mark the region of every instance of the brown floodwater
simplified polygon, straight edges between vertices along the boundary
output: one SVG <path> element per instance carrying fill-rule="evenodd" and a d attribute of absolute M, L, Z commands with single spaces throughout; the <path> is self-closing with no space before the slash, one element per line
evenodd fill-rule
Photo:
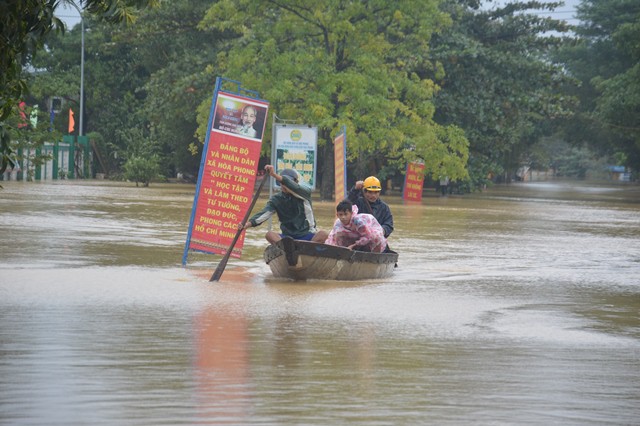
<path fill-rule="evenodd" d="M 208 281 L 221 256 L 191 253 L 186 268 L 181 263 L 195 187 L 191 185 L 153 185 L 149 188 L 95 181 L 63 181 L 52 183 L 1 182 L 0 208 L 0 425 L 187 425 L 198 424 L 277 425 L 557 424 L 568 425 L 638 424 L 640 417 L 640 190 L 639 186 L 560 182 L 501 185 L 481 193 L 441 197 L 430 191 L 421 204 L 404 205 L 398 197 L 388 196 L 397 226 L 389 244 L 400 253 L 399 266 L 392 278 L 362 282 L 292 282 L 274 279 L 262 259 L 265 227 L 249 229 L 241 259 L 231 259 L 219 283 Z M 333 202 L 314 203 L 322 229 L 333 224 Z"/>

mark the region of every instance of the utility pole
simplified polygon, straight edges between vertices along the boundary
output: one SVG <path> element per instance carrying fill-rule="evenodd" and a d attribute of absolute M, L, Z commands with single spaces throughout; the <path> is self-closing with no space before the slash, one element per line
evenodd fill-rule
<path fill-rule="evenodd" d="M 80 16 L 81 26 L 81 66 L 80 89 L 80 108 L 79 123 L 78 136 L 84 136 L 84 126 L 83 122 L 84 110 L 84 74 L 85 44 L 85 40 L 84 19 L 82 10 L 73 2 L 69 2 L 78 12 Z"/>

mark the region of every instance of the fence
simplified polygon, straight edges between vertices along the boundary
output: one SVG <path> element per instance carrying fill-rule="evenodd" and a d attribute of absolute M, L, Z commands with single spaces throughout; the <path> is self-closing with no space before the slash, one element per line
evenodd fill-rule
<path fill-rule="evenodd" d="M 85 178 L 91 178 L 92 168 L 92 155 L 88 136 L 70 136 L 64 136 L 62 142 L 46 143 L 41 147 L 34 149 L 18 149 L 18 160 L 15 167 L 11 170 L 7 170 L 0 178 L 7 180 L 25 181 L 30 180 L 51 180 Z M 47 156 L 51 158 L 45 161 L 33 160 Z"/>

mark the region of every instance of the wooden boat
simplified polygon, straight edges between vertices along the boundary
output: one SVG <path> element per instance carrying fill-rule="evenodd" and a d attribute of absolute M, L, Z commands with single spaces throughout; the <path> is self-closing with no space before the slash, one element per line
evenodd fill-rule
<path fill-rule="evenodd" d="M 347 248 L 306 241 L 294 240 L 290 238 L 284 238 L 275 244 L 268 246 L 264 253 L 264 258 L 275 277 L 289 278 L 295 280 L 359 280 L 384 278 L 393 274 L 399 255 L 395 252 L 383 253 L 374 253 L 351 250 Z"/>

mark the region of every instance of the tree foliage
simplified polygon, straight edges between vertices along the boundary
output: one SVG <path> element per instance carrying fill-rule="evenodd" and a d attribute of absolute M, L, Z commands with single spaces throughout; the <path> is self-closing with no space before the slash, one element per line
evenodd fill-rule
<path fill-rule="evenodd" d="M 19 102 L 27 91 L 26 81 L 22 77 L 22 64 L 41 47 L 46 36 L 52 31 L 60 29 L 64 26 L 53 14 L 57 1 L 29 0 L 30 1 L 2 2 L 0 8 L 0 62 L 0 173 L 4 172 L 9 165 L 14 166 L 11 143 L 11 129 L 6 121 L 11 117 L 18 114 L 17 107 Z"/>
<path fill-rule="evenodd" d="M 540 137 L 540 123 L 547 123 L 571 113 L 572 99 L 560 93 L 559 88 L 568 82 L 561 65 L 550 60 L 549 53 L 564 40 L 548 32 L 554 31 L 559 34 L 569 29 L 564 22 L 527 13 L 531 10 L 552 10 L 560 3 L 544 3 L 536 1 L 514 2 L 488 9 L 480 9 L 480 2 L 473 0 L 447 0 L 442 7 L 452 16 L 453 24 L 447 31 L 434 36 L 432 56 L 444 66 L 444 77 L 437 81 L 443 86 L 436 99 L 436 120 L 443 124 L 455 123 L 463 128 L 470 142 L 470 171 L 475 185 L 483 184 L 489 176 L 517 170 L 528 145 Z"/>
<path fill-rule="evenodd" d="M 579 42 L 564 49 L 559 57 L 566 62 L 568 69 L 582 82 L 578 93 L 581 101 L 577 124 L 568 135 L 575 143 L 586 141 L 593 147 L 608 154 L 621 152 L 627 160 L 627 165 L 640 170 L 640 43 L 640 3 L 633 0 L 608 1 L 604 0 L 583 0 L 578 9 L 578 17 L 582 23 L 575 29 L 579 37 Z"/>
<path fill-rule="evenodd" d="M 613 2 L 593 1 L 583 1 L 577 14 L 585 24 L 578 29 L 588 47 L 585 52 L 589 54 L 588 60 L 607 60 L 607 66 L 599 66 L 597 75 L 593 76 L 588 83 L 592 83 L 597 93 L 592 114 L 598 124 L 613 136 L 612 147 L 626 155 L 628 165 L 640 170 L 640 43 L 640 3 L 627 0 Z M 609 50 L 606 57 L 600 56 L 603 49 Z M 593 55 L 595 49 L 597 54 Z"/>
<path fill-rule="evenodd" d="M 51 138 L 61 138 L 61 133 L 50 130 L 47 118 L 38 105 L 30 106 L 23 104 L 19 108 L 19 115 L 10 116 L 7 121 L 9 125 L 7 128 L 9 132 L 13 147 L 17 153 L 16 157 L 18 161 L 27 160 L 28 168 L 22 171 L 27 173 L 27 180 L 33 180 L 35 168 L 41 165 L 46 161 L 51 159 L 51 155 L 43 152 L 40 149 L 45 142 L 51 141 Z"/>
<path fill-rule="evenodd" d="M 474 186 L 483 184 L 489 174 L 507 175 L 523 164 L 558 164 L 556 156 L 567 152 L 539 142 L 549 136 L 572 141 L 581 157 L 588 154 L 578 147 L 584 141 L 631 164 L 638 158 L 638 56 L 638 8 L 632 1 L 583 1 L 580 11 L 584 25 L 577 30 L 577 38 L 559 37 L 567 28 L 566 24 L 530 12 L 553 9 L 557 3 L 517 2 L 480 10 L 480 0 L 366 1 L 259 0 L 255 1 L 159 0 L 157 8 L 144 10 L 135 26 L 116 26 L 85 14 L 85 129 L 100 148 L 104 165 L 112 174 L 129 170 L 131 140 L 137 135 L 154 150 L 162 175 L 196 174 L 206 127 L 215 77 L 221 76 L 242 82 L 245 88 L 257 90 L 280 118 L 320 127 L 319 179 L 324 199 L 333 195 L 333 138 L 344 125 L 348 132 L 349 179 L 373 174 L 398 181 L 408 161 L 423 159 L 430 178 L 447 175 L 453 180 L 467 179 L 467 166 Z M 32 91 L 20 95 L 31 105 L 59 95 L 79 116 L 80 26 L 61 36 L 50 25 L 46 37 L 47 49 L 36 56 L 27 54 L 38 47 L 22 48 L 34 73 L 19 74 L 17 81 Z M 53 128 L 66 132 L 66 109 L 55 117 Z M 267 154 L 271 132 L 267 128 L 263 154 Z M 18 98 L 7 97 L 3 85 L 3 107 Z M 14 133 L 3 132 L 10 144 L 15 147 Z M 3 130 L 15 119 L 15 108 L 11 119 L 2 121 Z M 560 45 L 562 54 L 550 55 Z"/>
<path fill-rule="evenodd" d="M 205 99 L 210 101 L 213 90 L 213 80 L 206 70 L 210 64 L 215 64 L 220 42 L 225 37 L 224 33 L 199 29 L 198 24 L 211 4 L 211 0 L 174 0 L 164 2 L 157 8 L 144 13 L 135 29 L 131 29 L 136 50 L 140 52 L 145 65 L 150 75 L 143 87 L 145 94 L 143 110 L 145 119 L 149 122 L 151 133 L 167 155 L 166 173 L 195 174 L 201 159 L 197 154 L 202 146 L 195 132 L 197 128 L 196 109 Z"/>
<path fill-rule="evenodd" d="M 0 156 L 0 174 L 9 166 L 14 164 L 11 142 L 11 130 L 7 121 L 11 115 L 16 115 L 18 102 L 27 95 L 28 87 L 25 74 L 23 72 L 23 66 L 33 60 L 37 52 L 42 49 L 46 39 L 53 32 L 64 30 L 64 25 L 54 14 L 62 2 L 58 0 L 25 0 L 23 1 L 4 1 L 0 3 Z M 152 0 L 82 0 L 81 5 L 89 15 L 94 15 L 111 22 L 132 22 L 135 18 L 134 12 L 137 7 L 156 3 Z"/>
<path fill-rule="evenodd" d="M 127 141 L 122 135 L 134 128 L 146 129 L 163 154 L 162 173 L 173 176 L 179 171 L 187 175 L 196 172 L 200 159 L 190 151 L 190 146 L 202 146 L 195 134 L 197 125 L 195 111 L 202 101 L 210 98 L 213 87 L 211 76 L 203 72 L 207 65 L 215 61 L 216 49 L 212 41 L 223 36 L 219 34 L 200 30 L 196 26 L 212 2 L 208 0 L 160 1 L 158 7 L 142 11 L 135 26 L 115 26 L 91 19 L 85 19 L 85 130 L 95 136 L 99 134 L 101 155 L 110 169 L 105 172 L 117 177 L 126 155 Z M 77 96 L 81 29 L 77 26 L 63 37 L 52 37 L 47 42 L 47 51 L 40 55 L 37 65 L 39 69 L 47 71 L 35 76 L 33 87 L 37 88 L 39 97 L 61 96 L 76 107 L 79 100 Z M 60 129 L 65 124 L 55 123 Z"/>
<path fill-rule="evenodd" d="M 125 155 L 125 161 L 123 165 L 124 178 L 135 182 L 137 187 L 140 182 L 146 187 L 155 179 L 161 177 L 161 170 L 160 165 L 162 160 L 159 151 L 158 145 L 146 132 L 141 129 L 131 129 L 123 132 L 122 137 L 126 140 L 127 144 Z"/>
<path fill-rule="evenodd" d="M 429 60 L 429 42 L 433 33 L 443 30 L 450 22 L 446 14 L 438 10 L 436 0 L 390 2 L 382 0 L 365 1 L 261 0 L 222 0 L 212 5 L 201 23 L 202 28 L 231 32 L 235 35 L 217 59 L 216 68 L 210 70 L 242 82 L 244 86 L 260 92 L 280 118 L 296 120 L 301 123 L 318 125 L 324 162 L 320 171 L 323 197 L 328 198 L 332 192 L 332 158 L 331 141 L 342 126 L 347 126 L 348 158 L 357 163 L 357 177 L 378 172 L 389 160 L 404 163 L 416 159 L 425 160 L 428 174 L 447 174 L 453 178 L 466 178 L 467 145 L 464 136 L 455 125 L 441 126 L 433 121 L 434 108 L 433 97 L 438 88 L 426 75 L 438 67 Z M 204 134 L 205 114 L 200 117 L 200 135 Z"/>

